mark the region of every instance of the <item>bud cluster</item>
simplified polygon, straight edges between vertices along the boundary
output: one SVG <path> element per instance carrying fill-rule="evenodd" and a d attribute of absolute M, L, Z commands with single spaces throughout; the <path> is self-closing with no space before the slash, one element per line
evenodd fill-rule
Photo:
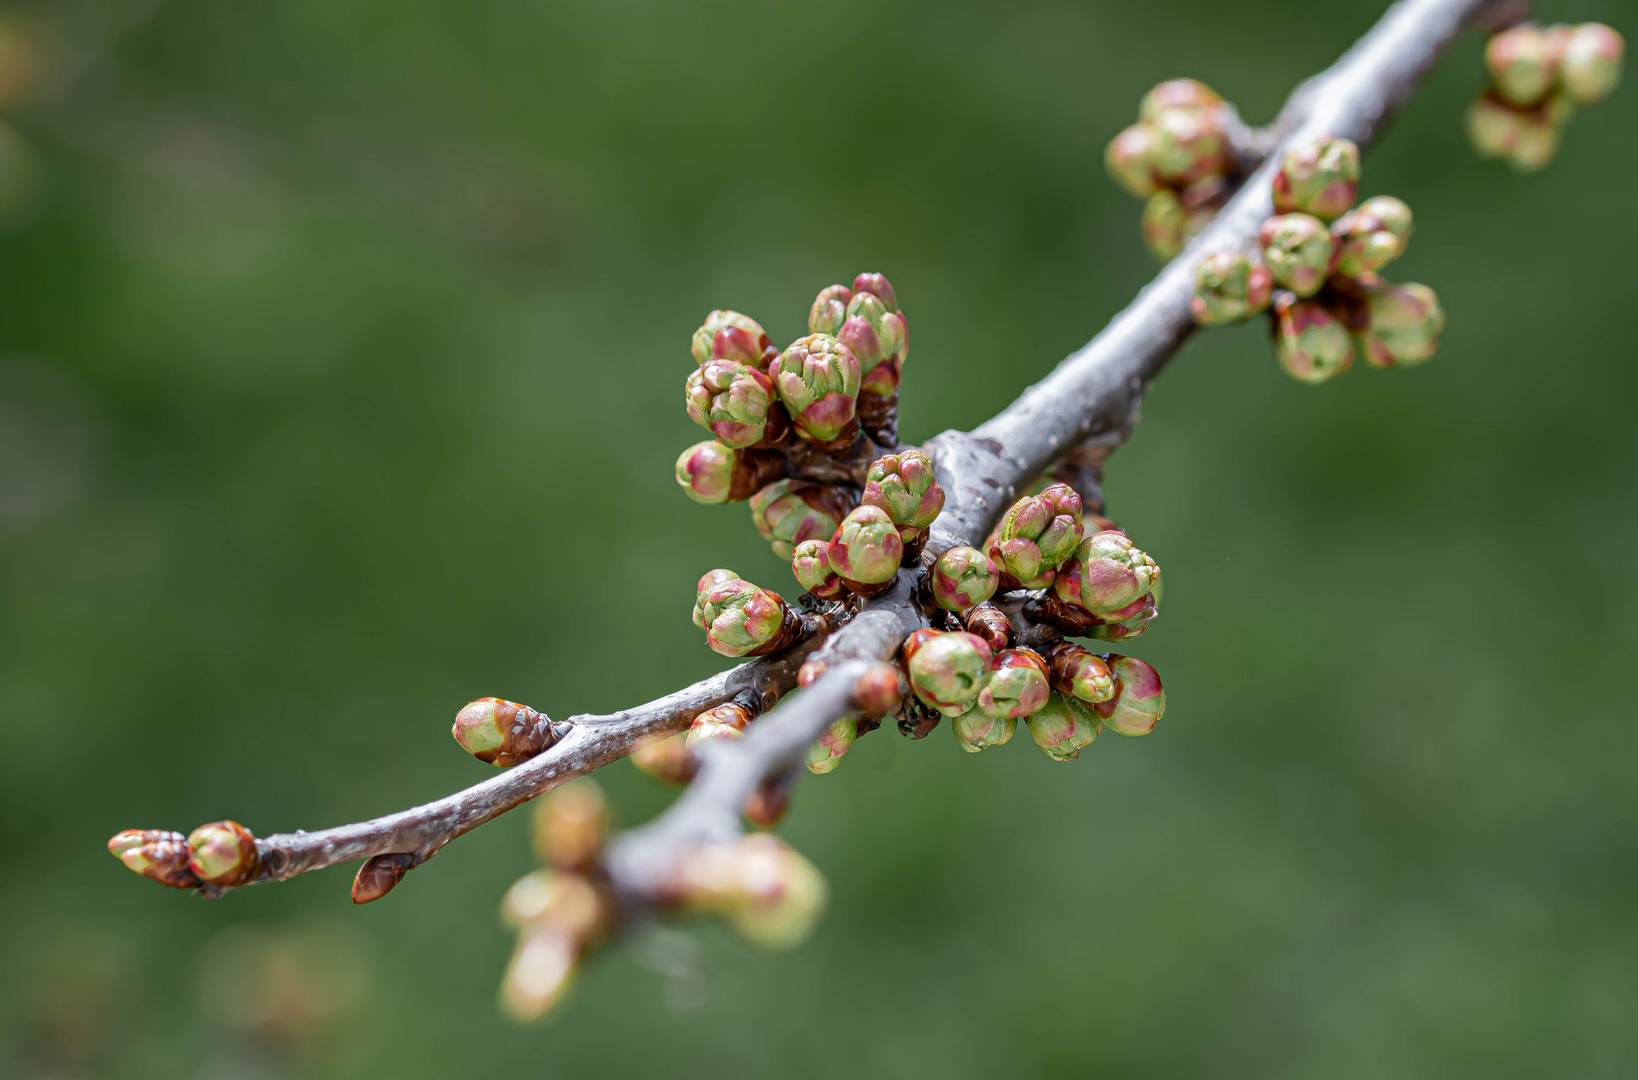
<path fill-rule="evenodd" d="M 1209 326 L 1241 320 L 1269 309 L 1278 360 L 1287 372 L 1303 382 L 1320 383 L 1346 371 L 1358 356 L 1376 368 L 1423 363 L 1435 353 L 1445 320 L 1436 294 L 1425 285 L 1388 283 L 1376 272 L 1404 253 L 1413 226 L 1410 207 L 1393 196 L 1374 196 L 1356 205 L 1361 156 L 1350 140 L 1329 137 L 1287 153 L 1271 187 L 1277 213 L 1261 226 L 1256 255 L 1225 251 L 1205 257 L 1198 269 L 1191 311 L 1197 323 Z"/>
<path fill-rule="evenodd" d="M 237 822 L 225 820 L 200 826 L 187 836 L 166 830 L 128 829 L 116 834 L 107 843 L 108 851 L 134 872 L 168 887 L 197 889 L 203 887 L 230 888 L 249 883 L 262 873 L 263 865 L 254 834 Z"/>
<path fill-rule="evenodd" d="M 1142 219 L 1142 235 L 1151 253 L 1163 261 L 1172 258 L 1226 203 L 1236 171 L 1226 132 L 1234 112 L 1213 89 L 1193 79 L 1174 79 L 1155 86 L 1141 101 L 1139 121 L 1118 134 L 1107 146 L 1104 162 L 1113 178 L 1134 196 L 1147 200 Z"/>
<path fill-rule="evenodd" d="M 1521 171 L 1536 171 L 1548 164 L 1556 153 L 1562 130 L 1578 106 L 1589 106 L 1606 98 L 1619 83 L 1624 55 L 1624 39 L 1617 31 L 1599 22 L 1572 26 L 1521 24 L 1494 34 L 1486 44 L 1485 60 L 1490 82 L 1467 110 L 1466 125 L 1470 143 L 1480 156 L 1501 160 Z"/>

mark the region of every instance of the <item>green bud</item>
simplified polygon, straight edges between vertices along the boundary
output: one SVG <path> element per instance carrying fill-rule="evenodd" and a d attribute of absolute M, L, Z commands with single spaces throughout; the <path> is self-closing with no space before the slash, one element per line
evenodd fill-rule
<path fill-rule="evenodd" d="M 882 509 L 896 525 L 924 530 L 933 523 L 942 509 L 945 497 L 943 489 L 935 480 L 932 462 L 923 451 L 910 449 L 896 454 L 886 455 L 875 460 L 869 468 L 862 503 Z"/>
<path fill-rule="evenodd" d="M 1215 112 L 1223 107 L 1223 98 L 1205 83 L 1189 78 L 1179 78 L 1166 81 L 1156 85 L 1145 95 L 1140 104 L 1140 119 L 1146 122 L 1152 122 L 1165 112 L 1172 110 L 1201 111 Z"/>
<path fill-rule="evenodd" d="M 817 741 L 810 746 L 806 758 L 807 769 L 816 774 L 825 774 L 833 771 L 851 747 L 857 735 L 857 721 L 850 717 L 845 717 L 831 723 Z"/>
<path fill-rule="evenodd" d="M 1226 166 L 1225 145 L 1220 125 L 1220 115 L 1216 109 L 1190 109 L 1174 108 L 1160 111 L 1149 123 L 1154 133 L 1150 155 L 1155 176 L 1162 182 L 1177 186 L 1183 186 L 1209 175 L 1220 174 Z"/>
<path fill-rule="evenodd" d="M 855 291 L 847 303 L 845 322 L 834 336 L 853 353 L 863 372 L 867 373 L 880 363 L 898 355 L 906 340 L 907 328 L 902 315 L 871 291 Z M 885 290 L 891 295 L 891 286 Z"/>
<path fill-rule="evenodd" d="M 792 418 L 798 435 L 807 441 L 825 443 L 835 441 L 854 418 L 861 377 L 860 364 L 851 351 L 836 339 L 824 334 L 812 334 L 795 342 L 779 355 L 772 368 L 776 390 Z"/>
<path fill-rule="evenodd" d="M 689 417 L 713 433 L 723 445 L 734 448 L 748 447 L 763 441 L 769 433 L 770 423 L 777 429 L 785 421 L 782 412 L 774 408 L 776 397 L 772 384 L 765 374 L 737 361 L 727 360 L 709 360 L 688 377 L 685 389 Z"/>
<path fill-rule="evenodd" d="M 1275 282 L 1289 289 L 1300 297 L 1310 297 L 1319 290 L 1332 270 L 1337 251 L 1337 240 L 1323 222 L 1310 214 L 1290 213 L 1267 219 L 1260 228 L 1259 241 L 1263 255 Z"/>
<path fill-rule="evenodd" d="M 1125 534 L 1115 530 L 1105 530 L 1086 537 L 1080 544 L 1073 559 L 1064 566 L 1055 583 L 1055 591 L 1061 599 L 1100 616 L 1125 609 L 1156 587 L 1160 579 L 1160 569 L 1153 559 L 1136 547 Z"/>
<path fill-rule="evenodd" d="M 1031 715 L 1044 705 L 1050 689 L 1047 664 L 1037 653 L 1027 649 L 1009 649 L 996 654 L 994 664 L 977 699 L 976 707 L 987 716 L 1017 719 Z"/>
<path fill-rule="evenodd" d="M 1354 204 L 1360 173 L 1360 156 L 1357 146 L 1347 139 L 1327 138 L 1285 154 L 1280 171 L 1273 180 L 1273 200 L 1277 211 L 1282 214 L 1301 212 L 1329 221 L 1339 216 Z"/>
<path fill-rule="evenodd" d="M 1105 726 L 1122 735 L 1137 736 L 1149 733 L 1165 712 L 1165 696 L 1158 674 L 1152 666 L 1140 660 L 1111 653 L 1108 658 L 1110 669 L 1117 679 L 1119 691 L 1115 699 L 1098 706 L 1097 710 Z"/>
<path fill-rule="evenodd" d="M 1272 296 L 1273 278 L 1266 264 L 1240 253 L 1220 252 L 1204 258 L 1197 271 L 1195 292 L 1190 303 L 1191 314 L 1199 325 L 1210 326 L 1240 321 L 1268 307 Z"/>
<path fill-rule="evenodd" d="M 729 581 L 740 580 L 740 576 L 731 569 L 712 569 L 700 577 L 696 585 L 696 600 L 691 615 L 694 626 L 703 630 L 707 625 L 703 606 L 706 595 L 716 586 Z"/>
<path fill-rule="evenodd" d="M 174 888 L 197 888 L 201 882 L 189 867 L 189 850 L 187 838 L 180 833 L 164 830 L 146 830 L 130 829 L 118 833 L 107 842 L 108 850 L 130 870 L 160 884 Z"/>
<path fill-rule="evenodd" d="M 1351 338 L 1346 327 L 1317 301 L 1297 299 L 1292 293 L 1277 292 L 1274 300 L 1276 350 L 1280 364 L 1289 374 L 1301 381 L 1317 384 L 1343 373 L 1352 365 L 1354 354 Z"/>
<path fill-rule="evenodd" d="M 1062 642 L 1049 649 L 1045 655 L 1049 670 L 1052 689 L 1088 703 L 1107 701 L 1116 695 L 1115 678 L 1106 663 L 1099 656 L 1080 646 L 1069 642 Z"/>
<path fill-rule="evenodd" d="M 1015 732 L 1018 719 L 1008 716 L 992 716 L 975 706 L 953 719 L 952 730 L 959 745 L 965 752 L 976 753 L 991 747 L 1003 745 L 1010 740 Z"/>
<path fill-rule="evenodd" d="M 1066 484 L 1053 483 L 1036 496 L 1027 496 L 1014 503 L 1002 518 L 995 543 L 989 553 L 1004 574 L 1011 578 L 1004 586 L 1031 589 L 1045 588 L 1052 583 L 1055 568 L 1073 554 L 1082 537 L 1082 507 L 1079 495 Z"/>
<path fill-rule="evenodd" d="M 702 504 L 718 504 L 728 501 L 735 463 L 734 451 L 714 440 L 699 443 L 685 450 L 676 462 L 676 479 L 691 499 Z"/>
<path fill-rule="evenodd" d="M 1381 282 L 1365 286 L 1368 327 L 1358 340 L 1359 352 L 1366 361 L 1375 367 L 1406 366 L 1423 363 L 1435 354 L 1445 322 L 1445 315 L 1433 289 L 1416 283 L 1399 285 Z"/>
<path fill-rule="evenodd" d="M 696 605 L 699 615 L 697 622 L 706 628 L 708 647 L 724 656 L 742 656 L 750 654 L 774 641 L 782 631 L 788 613 L 783 601 L 778 595 L 735 577 L 715 584 L 700 592 Z"/>
<path fill-rule="evenodd" d="M 1158 185 L 1154 176 L 1153 157 L 1155 145 L 1155 131 L 1148 123 L 1140 123 L 1122 130 L 1108 145 L 1105 152 L 1105 164 L 1110 175 L 1121 187 L 1138 198 L 1149 198 L 1157 191 Z"/>
<path fill-rule="evenodd" d="M 1089 707 L 1074 697 L 1052 692 L 1044 706 L 1025 720 L 1035 744 L 1053 761 L 1066 761 L 1078 758 L 1080 750 L 1094 741 L 1101 727 L 1098 718 Z"/>
<path fill-rule="evenodd" d="M 831 600 L 838 599 L 845 590 L 843 583 L 830 567 L 827 553 L 829 541 L 817 540 L 807 540 L 796 546 L 792 558 L 792 571 L 798 582 L 817 599 Z"/>
<path fill-rule="evenodd" d="M 204 883 L 227 887 L 241 885 L 253 879 L 261 870 L 261 862 L 254 837 L 248 829 L 233 821 L 226 820 L 200 826 L 186 838 L 189 851 L 188 867 Z"/>
<path fill-rule="evenodd" d="M 1338 241 L 1336 270 L 1353 278 L 1375 271 L 1403 254 L 1412 226 L 1412 216 L 1409 207 L 1400 200 L 1391 196 L 1375 196 L 1349 211 L 1332 224 L 1331 231 Z"/>
<path fill-rule="evenodd" d="M 1547 32 L 1536 26 L 1519 25 L 1495 34 L 1488 40 L 1485 50 L 1485 63 L 1490 72 L 1493 88 L 1501 98 L 1511 104 L 1527 107 L 1536 103 L 1552 89 L 1556 71 L 1554 51 Z"/>
<path fill-rule="evenodd" d="M 1567 97 L 1577 105 L 1592 105 L 1608 96 L 1620 82 L 1624 53 L 1624 40 L 1621 34 L 1604 24 L 1588 23 L 1570 29 L 1562 42 L 1559 57 L 1559 81 Z"/>
<path fill-rule="evenodd" d="M 995 563 L 980 551 L 970 547 L 955 547 L 944 552 L 936 561 L 928 577 L 928 585 L 933 598 L 940 608 L 951 611 L 961 611 L 989 600 L 996 592 L 999 582 L 999 570 Z"/>
<path fill-rule="evenodd" d="M 778 481 L 758 491 L 750 500 L 753 523 L 764 538 L 769 540 L 776 557 L 793 558 L 797 545 L 809 540 L 830 539 L 850 508 L 848 492 L 844 489 L 807 481 L 786 479 Z"/>
<path fill-rule="evenodd" d="M 702 366 L 712 359 L 733 360 L 760 370 L 765 370 L 771 357 L 776 353 L 762 327 L 754 319 L 731 310 L 717 310 L 710 313 L 703 324 L 693 335 L 691 349 L 696 364 Z"/>
<path fill-rule="evenodd" d="M 900 565 L 904 552 L 904 547 L 897 528 L 886 512 L 875 506 L 860 506 L 852 511 L 843 519 L 826 551 L 827 559 L 831 569 L 846 582 L 855 582 L 867 585 L 881 584 L 892 580 Z"/>
<path fill-rule="evenodd" d="M 808 323 L 810 333 L 836 336 L 846 321 L 848 301 L 852 298 L 852 291 L 842 284 L 835 284 L 820 291 L 811 308 Z"/>
<path fill-rule="evenodd" d="M 1161 261 L 1168 260 L 1181 252 L 1185 242 L 1184 230 L 1185 222 L 1183 209 L 1177 193 L 1168 187 L 1153 193 L 1146 203 L 1141 222 L 1141 228 L 1143 239 L 1151 254 Z"/>
<path fill-rule="evenodd" d="M 555 743 L 558 736 L 552 729 L 549 717 L 524 705 L 494 697 L 485 697 L 469 703 L 459 711 L 452 727 L 452 735 L 461 747 L 479 760 L 500 767 L 509 767 L 531 759 Z"/>
<path fill-rule="evenodd" d="M 977 635 L 965 632 L 935 633 L 921 639 L 913 651 L 907 649 L 907 671 L 912 690 L 920 700 L 947 716 L 958 716 L 976 703 L 981 691 L 985 688 L 994 657 L 989 645 Z"/>

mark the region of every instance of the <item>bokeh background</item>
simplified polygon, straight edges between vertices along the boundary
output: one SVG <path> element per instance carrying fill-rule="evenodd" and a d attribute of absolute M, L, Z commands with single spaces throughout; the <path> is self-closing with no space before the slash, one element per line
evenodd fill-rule
<path fill-rule="evenodd" d="M 1532 178 L 1477 160 L 1461 140 L 1461 110 L 1482 81 L 1477 36 L 1465 39 L 1367 162 L 1363 191 L 1407 198 L 1419 229 L 1395 276 L 1436 285 L 1451 326 L 1432 365 L 1303 387 L 1279 373 L 1258 325 L 1197 337 L 1159 381 L 1107 480 L 1112 510 L 1167 570 L 1166 614 L 1133 649 L 1163 672 L 1171 710 L 1150 739 L 1105 738 L 1066 766 L 1021 743 L 969 758 L 942 729 L 922 743 L 873 734 L 831 776 L 804 781 L 783 832 L 830 876 L 835 903 L 812 943 L 771 958 L 708 926 L 603 954 L 550 1024 L 510 1027 L 493 1004 L 510 941 L 495 919 L 503 889 L 532 865 L 522 813 L 461 839 L 380 904 L 352 909 L 346 868 L 205 902 L 140 881 L 106 855 L 104 839 L 127 825 L 182 828 L 228 815 L 263 833 L 351 821 L 444 794 L 489 774 L 449 741 L 450 717 L 469 698 L 498 694 L 563 715 L 640 701 L 721 667 L 686 619 L 694 577 L 717 564 L 790 587 L 740 508 L 694 506 L 672 484 L 673 457 L 698 436 L 680 402 L 688 335 L 712 306 L 745 309 L 789 341 L 818 288 L 868 267 L 889 273 L 916 329 L 901 414 L 910 439 L 980 422 L 1088 338 L 1154 273 L 1137 235 L 1138 206 L 1104 177 L 1100 152 L 1156 80 L 1201 76 L 1259 121 L 1375 19 L 1376 3 L 765 3 L 67 0 L 0 12 L 0 192 L 0 1074 L 22 1077 L 928 1076 L 1618 1077 L 1638 1072 L 1638 691 L 1638 391 L 1632 333 L 1638 97 L 1632 86 L 1573 120 L 1558 161 Z M 646 820 L 670 795 L 623 762 L 603 775 L 623 823 Z M 1546 2 L 1544 17 L 1638 27 L 1633 3 Z M 692 954 L 697 978 L 657 974 Z"/>

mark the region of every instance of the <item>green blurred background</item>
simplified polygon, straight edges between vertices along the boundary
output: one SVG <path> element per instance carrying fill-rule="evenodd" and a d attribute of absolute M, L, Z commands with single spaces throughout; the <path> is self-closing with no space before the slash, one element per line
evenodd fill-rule
<path fill-rule="evenodd" d="M 1419 232 L 1395 275 L 1436 285 L 1451 319 L 1440 357 L 1421 370 L 1356 372 L 1316 390 L 1280 374 L 1259 326 L 1193 340 L 1151 393 L 1137 436 L 1109 469 L 1110 507 L 1167 569 L 1167 613 L 1133 649 L 1163 672 L 1171 711 L 1153 738 L 1103 740 L 1066 766 L 1021 743 L 969 758 L 942 729 L 923 743 L 872 734 L 832 776 L 804 781 L 783 832 L 828 874 L 835 902 L 813 942 L 771 958 L 708 926 L 603 954 L 552 1023 L 515 1029 L 493 1004 L 510 941 L 494 915 L 503 889 L 532 865 L 522 813 L 461 839 L 381 904 L 352 909 L 343 868 L 205 903 L 136 879 L 102 850 L 116 829 L 236 818 L 262 833 L 351 821 L 439 796 L 490 775 L 449 741 L 449 719 L 468 698 L 498 694 L 562 715 L 626 706 L 721 668 L 686 619 L 694 576 L 718 564 L 791 587 L 742 509 L 687 502 L 669 476 L 676 452 L 700 436 L 681 409 L 687 337 L 709 307 L 744 309 L 789 341 L 818 288 L 868 267 L 890 274 L 916 331 L 901 411 L 909 439 L 980 422 L 1095 332 L 1152 274 L 1131 201 L 1103 175 L 1101 149 L 1161 77 L 1203 77 L 1258 121 L 1372 23 L 1378 4 L 1063 3 L 243 2 L 78 1 L 6 10 L 8 85 L 0 319 L 0 1074 L 23 1077 L 881 1076 L 1614 1077 L 1638 1073 L 1638 857 L 1634 661 L 1638 651 L 1638 390 L 1631 335 L 1638 97 L 1631 86 L 1573 120 L 1558 161 L 1532 178 L 1477 160 L 1461 140 L 1461 110 L 1481 83 L 1478 37 L 1466 37 L 1368 161 L 1363 189 L 1409 200 Z M 604 774 L 623 823 L 644 821 L 671 796 L 623 762 Z M 1543 16 L 1638 27 L 1633 3 L 1545 3 Z M 692 948 L 701 979 L 656 974 Z"/>

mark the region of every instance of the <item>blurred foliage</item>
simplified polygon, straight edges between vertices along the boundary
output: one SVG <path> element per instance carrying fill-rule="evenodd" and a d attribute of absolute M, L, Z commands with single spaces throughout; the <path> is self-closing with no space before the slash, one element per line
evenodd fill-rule
<path fill-rule="evenodd" d="M 522 814 L 450 846 L 382 904 L 348 907 L 349 872 L 335 869 L 207 904 L 136 879 L 102 849 L 126 825 L 183 828 L 230 814 L 261 833 L 354 820 L 431 798 L 487 776 L 446 735 L 460 704 L 493 693 L 565 715 L 639 701 L 720 667 L 687 621 L 691 582 L 716 564 L 789 588 L 743 512 L 692 505 L 669 478 L 674 454 L 699 436 L 681 409 L 688 334 L 711 306 L 745 309 L 789 341 L 818 288 L 867 267 L 890 274 L 915 328 L 902 415 L 910 439 L 981 421 L 1086 339 L 1151 275 L 1131 201 L 1102 174 L 1101 149 L 1161 77 L 1201 76 L 1259 120 L 1367 27 L 1380 5 L 1190 2 L 806 3 L 69 0 L 6 11 L 1 56 L 24 56 L 28 79 L 1 87 L 0 192 L 0 701 L 0 1072 L 8 1076 L 916 1076 L 1615 1077 L 1638 1071 L 1633 657 L 1638 651 L 1638 399 L 1630 327 L 1638 98 L 1631 87 L 1574 120 L 1555 164 L 1529 179 L 1477 160 L 1461 142 L 1461 110 L 1483 81 L 1477 37 L 1466 38 L 1366 164 L 1364 190 L 1409 200 L 1419 229 L 1396 274 L 1436 285 L 1451 317 L 1441 355 L 1415 372 L 1356 372 L 1316 390 L 1282 376 L 1259 327 L 1203 334 L 1161 380 L 1110 473 L 1111 508 L 1167 569 L 1167 614 L 1133 649 L 1162 670 L 1171 711 L 1150 739 L 1102 739 L 1075 764 L 1055 765 L 1024 743 L 972 759 L 941 730 L 923 744 L 870 735 L 835 774 L 802 783 L 785 834 L 831 876 L 835 907 L 809 947 L 772 960 L 709 928 L 699 934 L 707 983 L 673 994 L 638 949 L 602 956 L 549 1027 L 510 1028 L 493 1004 L 510 941 L 494 917 L 504 887 L 531 864 Z M 605 781 L 625 824 L 649 817 L 669 796 L 622 764 Z M 1638 28 L 1632 3 L 1554 1 L 1542 14 Z M 261 989 L 203 990 L 227 949 Z M 313 1015 L 288 1005 L 306 978 L 330 988 Z"/>

